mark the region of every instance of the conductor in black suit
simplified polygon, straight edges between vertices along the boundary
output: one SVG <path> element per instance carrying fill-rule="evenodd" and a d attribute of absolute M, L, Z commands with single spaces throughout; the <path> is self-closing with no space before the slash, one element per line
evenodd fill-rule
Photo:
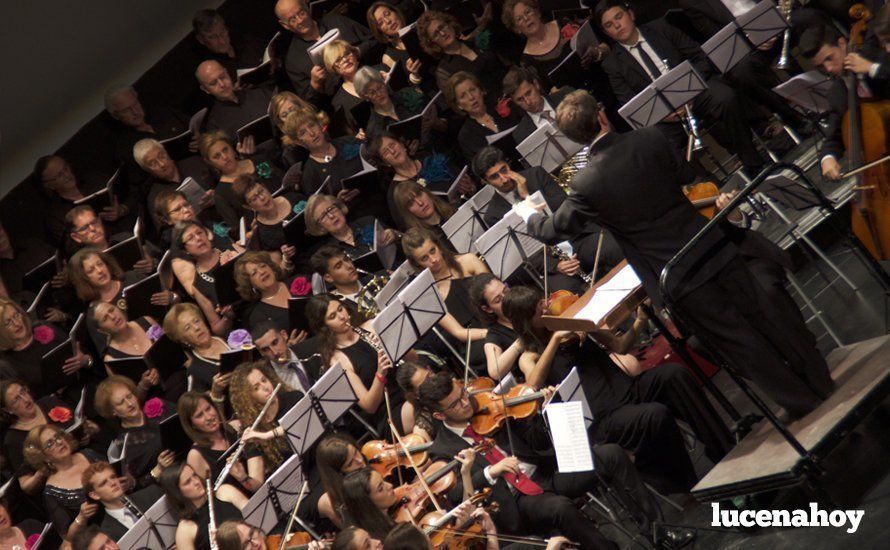
<path fill-rule="evenodd" d="M 558 127 L 569 139 L 590 144 L 589 163 L 571 182 L 572 192 L 550 219 L 535 213 L 527 222 L 531 234 L 551 230 L 567 232 L 593 221 L 601 224 L 613 234 L 652 299 L 660 302 L 659 276 L 665 264 L 703 228 L 707 221 L 681 192 L 680 161 L 665 137 L 655 128 L 646 128 L 623 134 L 613 134 L 595 99 L 585 92 L 576 92 L 565 98 L 557 112 Z M 793 418 L 807 414 L 829 395 L 833 386 L 827 366 L 818 351 L 801 338 L 795 338 L 801 319 L 785 314 L 773 304 L 748 269 L 731 239 L 720 230 L 709 232 L 692 252 L 675 267 L 671 292 L 689 319 L 694 331 L 714 346 L 734 368 L 755 382 Z"/>
<path fill-rule="evenodd" d="M 707 83 L 707 88 L 692 101 L 693 114 L 701 121 L 714 125 L 710 133 L 723 147 L 737 155 L 750 176 L 756 175 L 762 168 L 764 160 L 754 146 L 746 114 L 750 111 L 743 100 L 724 82 L 698 45 L 685 34 L 661 19 L 636 27 L 634 12 L 621 0 L 602 0 L 596 5 L 594 19 L 608 36 L 616 42 L 602 64 L 619 103 L 624 104 L 662 75 L 687 59 Z M 679 122 L 681 113 L 677 111 L 656 125 L 671 141 L 678 150 L 686 149 L 687 135 Z"/>
<path fill-rule="evenodd" d="M 162 492 L 158 486 L 152 485 L 129 495 L 125 494 L 122 478 L 118 477 L 113 467 L 106 462 L 99 461 L 93 464 L 84 471 L 82 478 L 84 492 L 91 501 L 99 503 L 102 507 L 102 514 L 96 517 L 101 518 L 100 529 L 113 540 L 118 540 L 132 528 L 151 506 L 161 498 Z"/>
<path fill-rule="evenodd" d="M 493 517 L 499 531 L 507 533 L 547 533 L 556 530 L 585 549 L 611 549 L 619 547 L 599 533 L 596 525 L 576 508 L 572 500 L 600 486 L 600 476 L 615 490 L 636 503 L 647 526 L 659 518 L 659 512 L 626 454 L 619 446 L 612 444 L 598 446 L 593 450 L 595 468 L 592 472 L 560 473 L 556 468 L 552 442 L 541 415 L 511 424 L 509 436 L 505 428 L 493 433 L 494 447 L 488 451 L 477 453 L 472 468 L 473 485 L 477 488 L 491 487 L 493 500 L 499 504 L 498 513 Z M 472 429 L 469 422 L 477 408 L 475 398 L 468 394 L 465 387 L 448 373 L 439 373 L 428 376 L 419 389 L 419 401 L 441 424 L 429 452 L 432 457 L 450 459 L 461 451 L 476 445 L 479 437 Z M 673 532 L 669 535 L 676 543 L 683 537 L 687 543 L 692 538 L 688 533 Z"/>

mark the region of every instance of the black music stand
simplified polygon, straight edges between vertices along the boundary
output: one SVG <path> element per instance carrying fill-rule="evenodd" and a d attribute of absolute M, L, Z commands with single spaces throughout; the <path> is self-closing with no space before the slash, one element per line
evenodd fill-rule
<path fill-rule="evenodd" d="M 485 186 L 458 208 L 456 212 L 447 220 L 443 223 L 442 228 L 445 234 L 458 253 L 464 254 L 473 252 L 473 243 L 489 228 L 484 219 L 484 215 L 489 205 L 496 195 L 495 189 L 489 185 Z"/>
<path fill-rule="evenodd" d="M 751 52 L 753 48 L 745 35 L 741 33 L 735 21 L 730 21 L 727 25 L 717 32 L 701 46 L 702 50 L 719 71 L 723 74 L 728 72 Z"/>
<path fill-rule="evenodd" d="M 345 371 L 336 363 L 326 371 L 299 402 L 279 420 L 279 424 L 283 428 L 291 446 L 298 455 L 303 456 L 322 435 L 333 428 L 333 424 L 357 402 L 357 398 L 346 376 Z"/>
<path fill-rule="evenodd" d="M 176 514 L 165 495 L 147 510 L 144 514 L 127 533 L 120 538 L 117 542 L 121 548 L 134 549 L 148 548 L 155 549 L 164 549 L 169 548 L 175 544 L 175 536 L 179 521 Z M 207 527 L 199 525 L 199 529 Z"/>
<path fill-rule="evenodd" d="M 390 274 L 390 278 L 386 285 L 378 291 L 374 299 L 379 311 L 389 305 L 399 292 L 401 292 L 410 281 L 415 272 L 414 268 L 409 261 L 406 260 Z"/>
<path fill-rule="evenodd" d="M 707 88 L 706 82 L 688 60 L 681 63 L 657 79 L 619 109 L 619 114 L 635 129 L 651 126 L 661 121 L 673 112 L 683 107 L 694 99 Z"/>
<path fill-rule="evenodd" d="M 300 455 L 295 454 L 282 463 L 279 467 L 255 493 L 251 496 L 242 512 L 245 521 L 249 524 L 260 529 L 265 533 L 271 533 L 279 523 L 291 514 L 298 501 L 302 486 L 306 478 L 302 469 L 302 460 Z M 302 529 L 310 533 L 316 540 L 321 540 L 318 535 L 298 517 L 294 518 Z"/>
<path fill-rule="evenodd" d="M 517 151 L 529 166 L 539 166 L 549 173 L 556 171 L 571 157 L 582 149 L 583 145 L 570 139 L 548 122 L 536 130 L 517 145 Z"/>
<path fill-rule="evenodd" d="M 519 214 L 512 210 L 475 241 L 476 248 L 482 253 L 493 274 L 502 280 L 507 280 L 520 266 L 528 264 L 529 258 L 543 249 L 545 245 L 527 233 L 527 226 Z"/>
<path fill-rule="evenodd" d="M 375 317 L 371 326 L 378 336 L 385 352 L 394 364 L 406 354 L 416 342 L 436 325 L 446 313 L 445 304 L 438 292 L 432 273 L 427 268 L 407 285 L 390 304 Z"/>

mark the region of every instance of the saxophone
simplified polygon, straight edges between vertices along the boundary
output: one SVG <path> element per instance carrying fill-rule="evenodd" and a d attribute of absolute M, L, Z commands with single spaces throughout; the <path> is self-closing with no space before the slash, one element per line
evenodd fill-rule
<path fill-rule="evenodd" d="M 780 57 L 775 67 L 782 70 L 790 68 L 790 26 L 784 30 L 783 36 L 783 40 Z M 778 0 L 778 9 L 781 15 L 790 23 L 790 17 L 793 7 L 793 0 Z"/>

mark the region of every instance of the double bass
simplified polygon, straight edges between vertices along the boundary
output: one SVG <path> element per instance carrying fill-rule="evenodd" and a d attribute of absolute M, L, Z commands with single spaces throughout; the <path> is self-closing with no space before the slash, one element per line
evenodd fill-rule
<path fill-rule="evenodd" d="M 848 109 L 844 116 L 842 125 L 843 139 L 851 169 L 886 157 L 890 146 L 890 100 L 876 101 L 860 100 L 858 96 L 858 80 L 855 73 L 847 71 L 844 78 L 847 91 Z M 890 163 L 879 163 L 856 175 L 855 193 L 852 206 L 852 230 L 876 260 L 890 260 Z M 864 4 L 854 4 L 848 12 L 855 22 L 851 28 L 848 53 L 857 52 L 864 42 L 866 26 L 872 14 Z"/>

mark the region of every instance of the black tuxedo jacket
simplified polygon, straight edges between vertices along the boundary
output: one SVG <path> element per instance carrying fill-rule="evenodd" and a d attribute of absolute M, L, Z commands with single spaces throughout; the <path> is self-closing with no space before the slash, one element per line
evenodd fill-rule
<path fill-rule="evenodd" d="M 658 19 L 638 27 L 643 37 L 661 58 L 667 61 L 668 66 L 672 68 L 688 59 L 706 81 L 717 73 L 698 44 L 685 34 L 662 19 Z M 640 65 L 629 51 L 620 44 L 613 44 L 610 52 L 601 64 L 608 76 L 611 87 L 620 103 L 624 104 L 652 82 L 644 67 Z"/>
<path fill-rule="evenodd" d="M 847 110 L 847 88 L 842 78 L 834 78 L 826 96 L 829 106 L 829 111 L 826 116 L 827 127 L 826 132 L 826 137 L 820 149 L 820 158 L 826 155 L 833 155 L 839 160 L 844 155 L 845 149 L 842 136 L 843 118 L 844 114 Z M 875 99 L 880 100 L 890 99 L 890 55 L 877 51 L 874 47 L 863 48 L 862 56 L 868 59 L 879 62 L 879 70 L 874 78 L 866 77 L 865 82 L 871 91 Z"/>
<path fill-rule="evenodd" d="M 513 132 L 513 137 L 516 143 L 519 144 L 537 129 L 533 121 L 527 112 L 523 112 L 523 115 Z M 565 96 L 574 91 L 574 88 L 566 86 L 559 89 L 546 97 L 547 101 L 553 109 L 553 115 L 555 118 L 555 111 Z"/>
<path fill-rule="evenodd" d="M 150 485 L 145 488 L 126 496 L 139 510 L 143 514 L 156 502 L 160 499 L 163 493 L 157 485 Z M 106 534 L 113 540 L 118 541 L 129 529 L 119 522 L 110 515 L 105 513 L 103 508 L 102 521 L 101 519 L 100 530 Z"/>
<path fill-rule="evenodd" d="M 537 466 L 534 479 L 544 484 L 546 490 L 546 480 L 553 476 L 555 457 L 548 431 L 540 415 L 539 415 L 526 420 L 511 423 L 513 451 L 518 459 Z M 500 477 L 494 486 L 490 486 L 484 475 L 484 469 L 491 464 L 483 455 L 477 454 L 472 467 L 473 484 L 476 489 L 491 487 L 492 497 L 499 505 L 499 510 L 493 517 L 499 529 L 505 532 L 521 532 L 525 531 L 514 497 L 507 482 Z M 460 451 L 472 446 L 441 424 L 437 428 L 437 435 L 429 451 L 434 460 L 451 461 Z M 497 446 L 509 455 L 511 447 L 506 429 L 502 429 L 494 433 L 492 438 Z M 448 497 L 455 503 L 461 502 L 461 489 L 458 485 Z"/>
<path fill-rule="evenodd" d="M 664 266 L 707 222 L 683 194 L 679 159 L 665 136 L 656 128 L 650 127 L 622 134 L 608 133 L 593 144 L 588 165 L 572 179 L 570 195 L 550 219 L 536 214 L 529 219 L 528 228 L 533 235 L 548 231 L 571 232 L 592 222 L 601 224 L 611 232 L 641 280 L 650 297 L 659 302 L 659 276 Z M 671 280 L 684 283 L 673 294 L 678 297 L 702 284 L 714 276 L 737 255 L 737 249 L 721 231 L 714 231 L 675 269 Z"/>

